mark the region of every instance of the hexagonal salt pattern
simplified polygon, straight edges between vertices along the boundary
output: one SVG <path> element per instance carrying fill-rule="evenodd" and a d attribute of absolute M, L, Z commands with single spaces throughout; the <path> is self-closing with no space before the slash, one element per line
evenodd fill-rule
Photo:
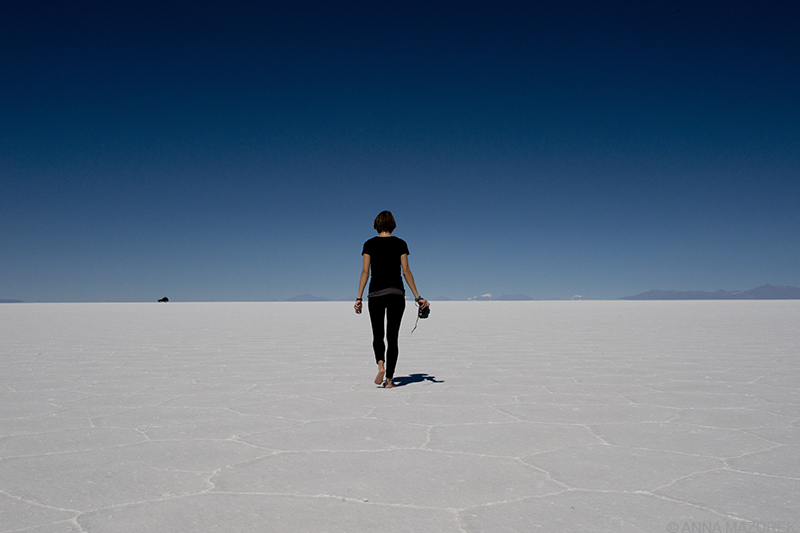
<path fill-rule="evenodd" d="M 350 303 L 108 304 L 0 304 L 0 532 L 276 531 L 372 532 L 377 530 L 456 532 L 640 532 L 800 530 L 800 302 L 434 302 L 432 314 L 411 337 L 409 321 L 403 326 L 395 389 L 376 388 L 368 318 L 354 315 Z"/>

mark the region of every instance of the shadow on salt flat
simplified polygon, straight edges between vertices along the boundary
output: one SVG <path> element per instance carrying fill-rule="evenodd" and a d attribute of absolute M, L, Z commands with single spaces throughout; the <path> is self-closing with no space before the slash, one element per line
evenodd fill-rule
<path fill-rule="evenodd" d="M 417 374 L 411 374 L 407 376 L 394 377 L 393 380 L 395 387 L 408 385 L 414 383 L 418 383 L 422 382 L 427 381 L 434 383 L 444 383 L 444 380 L 436 380 L 435 376 L 431 376 L 422 372 Z"/>

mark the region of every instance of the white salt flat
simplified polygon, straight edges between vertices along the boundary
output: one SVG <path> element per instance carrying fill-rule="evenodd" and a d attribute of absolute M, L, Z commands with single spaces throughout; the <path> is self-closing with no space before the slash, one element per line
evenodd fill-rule
<path fill-rule="evenodd" d="M 800 528 L 800 301 L 584 302 L 433 302 L 431 316 L 410 336 L 414 307 L 410 304 L 400 336 L 400 354 L 392 392 L 376 389 L 368 316 L 354 314 L 351 303 L 0 304 L 0 532 L 277 531 L 371 532 L 381 530 L 455 532 L 537 531 L 633 533 L 709 530 L 740 531 L 770 522 Z"/>

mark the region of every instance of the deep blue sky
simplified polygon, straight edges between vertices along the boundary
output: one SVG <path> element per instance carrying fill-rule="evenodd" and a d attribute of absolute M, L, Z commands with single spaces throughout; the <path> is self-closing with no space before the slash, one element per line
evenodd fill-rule
<path fill-rule="evenodd" d="M 764 284 L 800 286 L 800 4 L 796 2 L 484 2 L 276 2 L 227 4 L 216 2 L 47 2 L 10 0 L 0 5 L 0 297 L 37 301 L 151 301 L 165 295 L 176 301 L 284 299 L 305 292 L 332 298 L 355 298 L 363 241 L 374 235 L 372 220 L 383 209 L 393 210 L 399 225 L 395 233 L 409 242 L 411 266 L 423 296 L 461 299 L 480 294 L 524 293 L 535 298 L 615 298 L 656 288 L 682 290 L 748 289 Z"/>

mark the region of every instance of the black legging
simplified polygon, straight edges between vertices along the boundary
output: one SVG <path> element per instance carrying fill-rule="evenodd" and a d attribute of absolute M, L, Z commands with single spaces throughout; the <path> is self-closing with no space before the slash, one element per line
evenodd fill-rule
<path fill-rule="evenodd" d="M 387 295 L 368 299 L 368 305 L 373 335 L 373 346 L 376 362 L 385 360 L 386 378 L 391 379 L 394 375 L 399 350 L 398 343 L 399 330 L 406 304 L 404 296 L 398 295 Z M 386 337 L 388 350 L 384 343 L 384 316 L 386 320 Z"/>

